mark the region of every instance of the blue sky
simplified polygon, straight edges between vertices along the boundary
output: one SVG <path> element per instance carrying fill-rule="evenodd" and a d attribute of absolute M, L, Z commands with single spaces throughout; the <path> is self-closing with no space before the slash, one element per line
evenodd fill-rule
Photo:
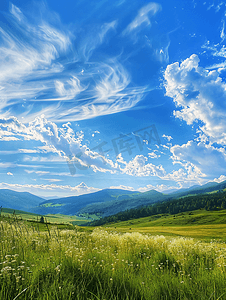
<path fill-rule="evenodd" d="M 0 4 L 0 188 L 7 188 L 19 191 L 27 191 L 44 197 L 77 195 L 96 191 L 106 188 L 119 188 L 140 191 L 155 189 L 161 192 L 213 181 L 220 182 L 226 179 L 226 76 L 226 4 L 222 1 L 169 1 L 163 0 L 158 2 L 118 0 L 89 1 L 85 0 L 71 1 L 8 1 L 2 0 Z"/>

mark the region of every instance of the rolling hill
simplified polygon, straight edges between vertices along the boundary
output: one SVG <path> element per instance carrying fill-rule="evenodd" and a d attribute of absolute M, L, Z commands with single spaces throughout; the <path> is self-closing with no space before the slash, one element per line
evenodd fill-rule
<path fill-rule="evenodd" d="M 134 192 L 126 190 L 114 189 L 106 189 L 94 193 L 86 194 L 78 196 L 74 196 L 62 198 L 52 199 L 53 200 L 44 201 L 37 207 L 33 208 L 31 211 L 40 214 L 47 214 L 49 213 L 54 214 L 59 213 L 69 215 L 79 214 L 79 211 L 88 205 L 93 204 L 100 203 L 113 200 L 114 201 L 129 199 L 137 196 L 141 194 L 140 192 Z"/>
<path fill-rule="evenodd" d="M 44 215 L 49 214 L 80 215 L 84 215 L 97 214 L 103 217 L 113 215 L 122 211 L 149 205 L 159 202 L 175 199 L 192 195 L 208 194 L 226 190 L 226 181 L 220 183 L 210 182 L 202 186 L 194 186 L 187 189 L 182 189 L 168 193 L 162 193 L 152 190 L 144 193 L 118 189 L 106 189 L 93 193 L 75 196 L 46 200 L 42 198 L 26 192 L 17 192 L 6 189 L 0 189 L 0 206 L 7 208 L 17 209 L 25 211 Z"/>
<path fill-rule="evenodd" d="M 139 207 L 144 206 L 150 205 L 160 201 L 166 200 L 168 197 L 168 195 L 164 195 L 161 193 L 154 190 L 152 190 L 147 192 L 141 193 L 137 195 L 131 195 L 130 198 L 115 200 L 103 202 L 92 204 L 90 204 L 80 210 L 79 213 L 80 215 L 91 214 L 98 214 L 102 216 L 103 217 L 108 216 L 119 213 L 119 212 Z"/>
<path fill-rule="evenodd" d="M 33 207 L 38 206 L 44 199 L 27 192 L 18 192 L 7 189 L 0 189 L 0 206 L 7 208 L 11 208 L 13 209 L 27 211 L 31 211 Z"/>
<path fill-rule="evenodd" d="M 201 186 L 197 186 L 197 185 L 191 187 L 187 189 L 181 189 L 177 191 L 175 191 L 169 194 L 172 197 L 176 197 L 176 198 L 189 195 L 201 194 L 208 193 L 212 192 L 226 189 L 226 181 L 224 181 L 220 183 L 212 182 L 210 182 Z"/>

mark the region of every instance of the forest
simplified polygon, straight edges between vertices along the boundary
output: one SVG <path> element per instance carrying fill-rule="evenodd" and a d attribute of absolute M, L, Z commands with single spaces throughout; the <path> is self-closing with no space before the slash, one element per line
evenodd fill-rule
<path fill-rule="evenodd" d="M 208 194 L 196 195 L 192 195 L 184 197 L 178 199 L 166 200 L 150 205 L 146 206 L 142 206 L 138 208 L 134 209 L 130 209 L 116 214 L 111 216 L 105 217 L 98 220 L 93 221 L 87 224 L 93 226 L 98 226 L 113 222 L 124 221 L 155 215 L 160 214 L 174 214 L 201 209 L 212 210 L 226 209 L 226 191 L 220 190 L 213 193 Z"/>

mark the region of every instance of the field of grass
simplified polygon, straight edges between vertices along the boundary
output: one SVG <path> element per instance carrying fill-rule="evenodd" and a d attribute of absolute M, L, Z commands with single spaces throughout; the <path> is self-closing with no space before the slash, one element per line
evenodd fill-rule
<path fill-rule="evenodd" d="M 122 222 L 118 222 L 114 224 L 110 224 L 103 226 L 109 230 L 109 229 L 113 228 L 121 232 L 132 232 L 149 233 L 153 235 L 178 236 L 190 237 L 194 238 L 205 239 L 209 240 L 212 239 L 222 239 L 226 241 L 226 210 L 212 211 L 200 210 L 195 211 L 180 213 L 175 215 L 171 215 L 163 214 L 142 218 Z"/>
<path fill-rule="evenodd" d="M 45 222 L 48 222 L 53 224 L 57 224 L 61 223 L 65 224 L 82 225 L 83 225 L 90 221 L 90 220 L 84 217 L 73 216 L 58 214 L 49 214 L 44 216 Z M 22 211 L 5 208 L 3 208 L 1 214 L 2 216 L 6 217 L 19 219 L 19 220 L 38 221 L 40 220 L 41 215 L 36 214 Z"/>
<path fill-rule="evenodd" d="M 88 300 L 92 299 L 107 300 L 126 300 L 195 299 L 226 299 L 226 244 L 222 240 L 206 242 L 200 240 L 184 237 L 174 237 L 135 232 L 119 232 L 112 228 L 111 229 L 70 226 L 71 230 L 61 230 L 56 226 L 50 226 L 48 231 L 41 231 L 30 222 L 1 218 L 0 225 L 0 299 L 9 300 L 23 299 L 36 300 L 58 299 L 67 300 L 75 299 Z M 149 227 L 150 231 L 161 226 Z M 193 224 L 190 228 L 196 228 Z M 171 229 L 176 230 L 174 225 Z M 132 230 L 127 227 L 128 231 Z"/>

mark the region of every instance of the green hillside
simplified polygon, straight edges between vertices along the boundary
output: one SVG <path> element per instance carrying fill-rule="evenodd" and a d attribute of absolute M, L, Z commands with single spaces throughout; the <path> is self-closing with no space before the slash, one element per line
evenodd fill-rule
<path fill-rule="evenodd" d="M 39 205 L 44 199 L 42 198 L 27 192 L 17 192 L 12 190 L 6 189 L 0 189 L 0 207 L 6 207 L 19 210 L 27 211 L 31 211 L 31 208 Z"/>
<path fill-rule="evenodd" d="M 107 217 L 101 219 L 90 223 L 92 225 L 97 226 L 105 224 L 110 222 L 125 221 L 133 219 L 145 217 L 152 216 L 159 214 L 168 214 L 173 215 L 184 212 L 201 209 L 211 210 L 215 210 L 226 209 L 226 191 L 219 191 L 215 193 L 188 196 L 177 199 L 168 200 L 148 206 L 141 207 L 136 209 L 132 209 Z"/>
<path fill-rule="evenodd" d="M 192 211 L 188 212 L 180 213 L 174 215 L 164 214 L 160 214 L 152 216 L 131 220 L 114 223 L 105 226 L 112 227 L 116 226 L 125 227 L 131 227 L 135 228 L 142 227 L 168 226 L 183 226 L 188 225 L 195 226 L 199 225 L 218 224 L 226 224 L 226 210 L 214 211 L 207 211 L 203 209 L 201 210 Z"/>
<path fill-rule="evenodd" d="M 88 214 L 94 214 L 99 215 L 103 217 L 106 216 L 110 216 L 118 213 L 127 210 L 143 206 L 145 206 L 168 199 L 168 196 L 154 190 L 150 190 L 152 191 L 144 192 L 145 193 L 127 195 L 126 199 L 121 200 L 121 199 L 91 204 L 86 206 L 79 211 L 79 215 Z"/>
<path fill-rule="evenodd" d="M 83 225 L 87 223 L 90 219 L 88 219 L 84 217 L 73 216 L 58 214 L 52 215 L 54 214 L 48 214 L 50 215 L 45 215 L 44 218 L 45 222 L 47 222 L 53 224 L 66 224 L 79 225 Z M 6 218 L 10 219 L 23 220 L 32 222 L 39 222 L 40 220 L 41 215 L 33 213 L 31 213 L 19 210 L 15 210 L 10 208 L 2 208 L 1 211 L 1 217 L 6 219 Z"/>
<path fill-rule="evenodd" d="M 133 192 L 125 190 L 115 189 L 105 189 L 100 191 L 88 194 L 83 194 L 85 195 L 67 197 L 48 200 L 49 201 L 44 201 L 38 206 L 34 207 L 31 211 L 35 213 L 46 215 L 47 214 L 59 214 L 69 215 L 73 214 L 73 215 L 77 214 L 78 215 L 81 209 L 82 209 L 88 205 L 103 202 L 112 201 L 118 201 L 135 197 L 139 195 L 139 192 Z M 90 212 L 91 215 L 94 212 Z"/>
<path fill-rule="evenodd" d="M 214 211 L 207 211 L 203 209 L 189 212 L 181 213 L 175 215 L 163 214 L 156 215 L 149 217 L 141 218 L 127 221 L 123 221 L 104 225 L 105 229 L 110 230 L 114 229 L 118 232 L 137 232 L 149 234 L 153 235 L 176 236 L 190 237 L 195 238 L 208 240 L 215 239 L 219 240 L 226 241 L 226 210 Z"/>

